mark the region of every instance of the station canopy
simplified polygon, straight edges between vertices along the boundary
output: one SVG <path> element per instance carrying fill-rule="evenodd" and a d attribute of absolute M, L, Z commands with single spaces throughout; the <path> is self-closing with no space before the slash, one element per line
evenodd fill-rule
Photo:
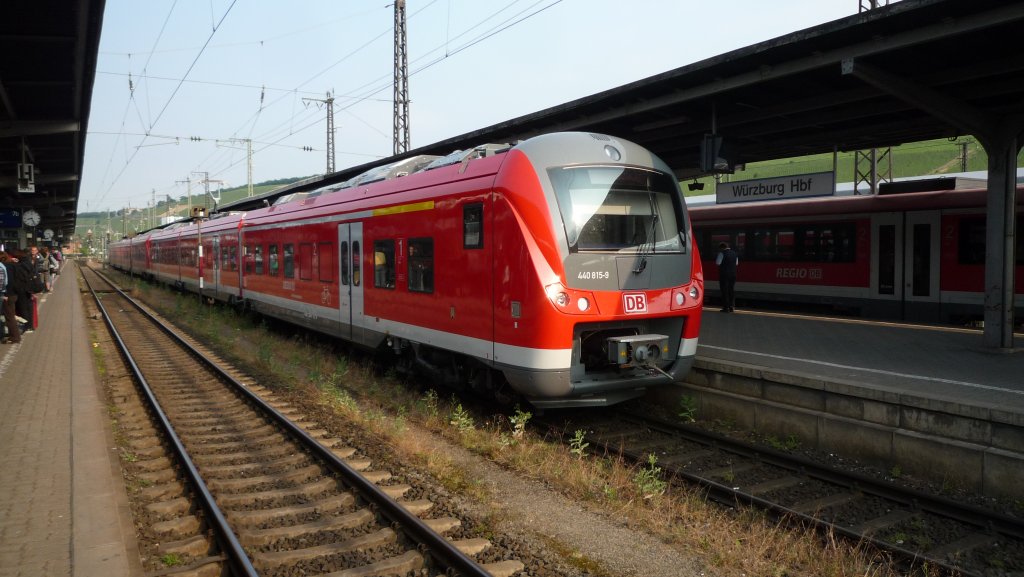
<path fill-rule="evenodd" d="M 1 0 L 0 5 L 0 215 L 15 210 L 34 209 L 41 217 L 37 230 L 49 229 L 56 237 L 69 238 L 74 233 L 84 154 L 84 148 L 105 0 Z"/>

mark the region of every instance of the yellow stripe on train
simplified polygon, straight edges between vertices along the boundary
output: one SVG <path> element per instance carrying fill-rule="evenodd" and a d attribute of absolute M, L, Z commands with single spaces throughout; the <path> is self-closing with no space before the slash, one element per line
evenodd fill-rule
<path fill-rule="evenodd" d="M 373 210 L 373 216 L 382 216 L 420 211 L 429 210 L 433 210 L 435 205 L 435 201 L 426 201 L 422 202 L 400 205 Z"/>

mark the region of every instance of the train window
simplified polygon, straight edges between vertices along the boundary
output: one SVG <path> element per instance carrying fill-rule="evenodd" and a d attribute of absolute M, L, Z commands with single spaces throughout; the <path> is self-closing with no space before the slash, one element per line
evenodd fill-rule
<path fill-rule="evenodd" d="M 327 283 L 332 283 L 335 277 L 335 260 L 333 248 L 333 243 L 327 242 L 321 242 L 318 246 L 317 254 L 319 274 L 319 281 Z"/>
<path fill-rule="evenodd" d="M 483 205 L 478 203 L 465 205 L 463 210 L 464 218 L 463 228 L 464 236 L 464 249 L 470 249 L 483 248 Z"/>
<path fill-rule="evenodd" d="M 290 244 L 284 244 L 282 248 L 283 268 L 283 274 L 284 278 L 295 278 L 295 270 L 294 245 L 289 243 Z"/>
<path fill-rule="evenodd" d="M 985 261 L 986 223 L 984 217 L 970 217 L 960 219 L 960 229 L 958 243 L 958 263 L 964 265 L 983 265 Z"/>
<path fill-rule="evenodd" d="M 249 275 L 253 274 L 254 268 L 254 251 L 252 243 L 244 246 L 243 258 L 244 262 L 244 274 Z"/>
<path fill-rule="evenodd" d="M 264 274 L 264 263 L 263 258 L 262 245 L 255 245 L 254 250 L 254 254 L 255 274 L 260 275 Z"/>
<path fill-rule="evenodd" d="M 895 225 L 880 225 L 879 230 L 878 252 L 877 256 L 879 272 L 879 294 L 891 295 L 895 295 L 896 241 L 896 229 Z"/>
<path fill-rule="evenodd" d="M 360 268 L 361 264 L 360 241 L 353 241 L 352 246 L 351 268 L 352 274 L 352 286 L 360 286 L 361 280 L 361 270 Z"/>
<path fill-rule="evenodd" d="M 311 280 L 314 266 L 314 260 L 313 247 L 312 243 L 300 243 L 299 247 L 298 274 L 300 280 Z"/>
<path fill-rule="evenodd" d="M 343 241 L 340 246 L 341 258 L 342 258 L 341 275 L 341 284 L 347 286 L 349 282 L 348 249 L 348 241 Z"/>
<path fill-rule="evenodd" d="M 771 228 L 754 228 L 753 235 L 752 250 L 750 256 L 753 260 L 764 261 L 788 261 L 793 260 L 795 246 L 795 230 L 790 227 L 775 227 Z"/>
<path fill-rule="evenodd" d="M 228 258 L 227 265 L 229 271 L 236 272 L 239 270 L 238 259 L 238 246 L 229 246 L 228 249 Z"/>
<path fill-rule="evenodd" d="M 742 231 L 727 229 L 718 229 L 716 230 L 704 231 L 698 237 L 698 249 L 701 254 L 702 260 L 714 260 L 719 252 L 719 245 L 724 242 L 728 244 L 740 255 L 741 259 L 745 259 L 744 253 L 746 246 L 746 233 Z"/>
<path fill-rule="evenodd" d="M 958 239 L 958 263 L 962 265 L 984 265 L 986 257 L 986 242 L 987 228 L 985 217 L 965 217 L 960 220 Z M 1017 265 L 1024 265 L 1024 224 L 1024 217 L 1018 217 L 1016 224 L 1016 238 L 1015 261 Z"/>
<path fill-rule="evenodd" d="M 548 169 L 561 215 L 567 242 L 570 252 L 591 251 L 662 253 L 681 253 L 685 251 L 683 240 L 685 233 L 678 184 L 666 174 L 647 170 L 619 167 L 569 167 Z"/>
<path fill-rule="evenodd" d="M 434 287 L 433 238 L 411 238 L 408 242 L 408 290 L 414 292 L 433 293 Z"/>
<path fill-rule="evenodd" d="M 386 288 L 393 289 L 395 281 L 395 240 L 379 240 L 374 242 L 374 286 L 377 288 Z"/>
<path fill-rule="evenodd" d="M 272 243 L 268 248 L 269 272 L 270 276 L 277 276 L 279 271 L 278 245 Z"/>

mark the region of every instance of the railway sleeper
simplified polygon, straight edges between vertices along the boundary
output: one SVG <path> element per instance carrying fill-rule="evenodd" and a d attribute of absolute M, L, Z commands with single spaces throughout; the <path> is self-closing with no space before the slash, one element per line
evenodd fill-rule
<path fill-rule="evenodd" d="M 925 556 L 932 559 L 938 559 L 942 560 L 954 557 L 958 554 L 965 553 L 973 549 L 993 543 L 998 541 L 998 537 L 992 534 L 972 533 L 958 540 L 935 548 L 925 553 Z"/>
<path fill-rule="evenodd" d="M 375 522 L 375 514 L 368 509 L 364 508 L 352 512 L 337 516 L 297 525 L 277 527 L 265 529 L 240 531 L 239 540 L 243 545 L 249 547 L 266 546 L 285 539 L 299 538 L 333 530 L 348 530 L 357 528 Z"/>
<path fill-rule="evenodd" d="M 229 478 L 238 477 L 249 473 L 266 469 L 278 469 L 295 467 L 310 462 L 309 457 L 300 451 L 276 459 L 256 461 L 242 464 L 230 464 L 206 466 L 201 466 L 202 473 L 210 478 Z"/>
<path fill-rule="evenodd" d="M 199 454 L 207 454 L 224 452 L 237 447 L 243 443 L 249 446 L 262 444 L 271 445 L 281 444 L 282 435 L 276 430 L 259 437 L 252 438 L 247 435 L 244 439 L 239 439 L 239 433 L 223 440 L 213 442 L 218 437 L 212 437 L 207 439 L 197 446 L 190 448 L 190 453 Z M 221 437 L 228 437 L 227 435 L 221 435 Z M 236 440 L 229 440 L 232 438 Z"/>
<path fill-rule="evenodd" d="M 800 484 L 804 480 L 795 476 L 786 476 L 779 478 L 766 481 L 747 487 L 744 491 L 752 495 L 761 495 L 782 489 L 787 489 Z"/>
<path fill-rule="evenodd" d="M 510 577 L 526 569 L 525 565 L 521 562 L 517 560 L 505 560 L 505 561 L 483 564 L 482 568 L 489 573 L 493 577 Z"/>
<path fill-rule="evenodd" d="M 178 476 L 177 472 L 173 469 L 168 468 L 159 470 L 143 472 L 137 476 L 147 482 L 154 484 L 162 484 L 177 480 Z"/>
<path fill-rule="evenodd" d="M 313 497 L 339 488 L 338 481 L 328 477 L 323 477 L 313 482 L 299 487 L 266 490 L 264 491 L 217 495 L 216 499 L 219 505 L 224 508 L 236 508 L 262 502 L 274 502 L 288 499 Z"/>
<path fill-rule="evenodd" d="M 304 561 L 308 561 L 355 551 L 364 551 L 392 544 L 397 542 L 398 537 L 394 530 L 385 528 L 374 532 L 349 539 L 345 541 L 301 549 L 263 553 L 256 553 L 253 560 L 256 567 L 262 569 L 271 569 L 285 565 L 291 565 Z M 423 559 L 417 552 L 408 552 L 397 557 L 403 558 L 411 553 L 420 558 L 419 562 L 422 567 Z"/>
<path fill-rule="evenodd" d="M 227 479 L 208 479 L 207 484 L 211 491 L 235 493 L 252 489 L 264 485 L 282 482 L 304 483 L 322 475 L 323 471 L 319 465 L 313 464 L 281 475 L 263 475 L 249 478 Z"/>
<path fill-rule="evenodd" d="M 153 502 L 145 506 L 146 510 L 165 519 L 176 516 L 182 516 L 189 512 L 192 506 L 192 500 L 184 496 L 172 499 Z"/>
<path fill-rule="evenodd" d="M 247 429 L 232 427 L 226 427 L 221 430 L 211 430 L 207 428 L 196 427 L 194 431 L 182 431 L 185 433 L 205 443 L 218 443 L 217 439 L 224 438 L 236 438 L 243 437 L 248 442 L 253 442 L 259 439 L 263 439 L 275 435 L 280 436 L 280 431 L 273 425 L 268 423 L 255 428 Z M 186 426 L 182 429 L 189 429 L 186 422 Z"/>
<path fill-rule="evenodd" d="M 209 555 L 212 549 L 212 544 L 206 536 L 202 535 L 195 535 L 184 539 L 160 543 L 157 547 L 158 552 L 162 555 L 173 554 L 182 555 L 186 555 L 193 558 L 200 558 Z"/>
<path fill-rule="evenodd" d="M 801 513 L 810 515 L 831 507 L 843 505 L 862 498 L 862 494 L 847 492 L 837 494 L 797 503 L 788 508 Z"/>
<path fill-rule="evenodd" d="M 201 520 L 197 517 L 193 515 L 188 515 L 168 520 L 155 523 L 150 528 L 159 538 L 180 540 L 200 533 L 203 525 Z"/>
<path fill-rule="evenodd" d="M 185 485 L 175 478 L 163 483 L 150 486 L 143 489 L 139 493 L 141 498 L 146 501 L 155 501 L 175 498 L 186 494 Z"/>
<path fill-rule="evenodd" d="M 294 453 L 300 452 L 297 448 L 292 445 L 283 442 L 282 444 L 272 445 L 260 451 L 241 451 L 233 453 L 220 453 L 195 456 L 194 460 L 202 467 L 215 467 L 222 466 L 241 461 L 246 462 L 251 460 L 270 459 Z"/>
<path fill-rule="evenodd" d="M 145 472 L 152 472 L 164 469 L 171 469 L 173 466 L 171 459 L 165 456 L 143 460 L 138 460 L 134 463 L 136 468 Z"/>
<path fill-rule="evenodd" d="M 315 513 L 326 514 L 350 507 L 355 503 L 355 497 L 350 493 L 338 493 L 340 494 L 319 500 L 315 503 L 307 505 L 278 507 L 276 508 L 225 512 L 227 516 L 233 524 L 242 527 L 254 527 L 268 522 Z"/>

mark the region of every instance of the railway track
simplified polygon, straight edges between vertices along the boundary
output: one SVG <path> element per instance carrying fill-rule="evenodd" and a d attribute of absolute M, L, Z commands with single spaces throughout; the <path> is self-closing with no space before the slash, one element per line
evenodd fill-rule
<path fill-rule="evenodd" d="M 824 465 L 785 452 L 751 445 L 715 433 L 620 410 L 580 412 L 565 420 L 546 419 L 545 425 L 556 431 L 581 431 L 591 453 L 619 454 L 639 464 L 649 463 L 652 454 L 665 476 L 703 487 L 711 498 L 731 506 L 738 503 L 763 508 L 783 518 L 858 541 L 865 541 L 910 565 L 936 567 L 951 575 L 986 577 L 1024 575 L 1024 520 L 949 500 Z"/>
<path fill-rule="evenodd" d="M 516 559 L 503 559 L 481 564 L 473 558 L 490 549 L 489 540 L 459 537 L 461 521 L 450 516 L 431 516 L 433 504 L 410 493 L 410 486 L 393 482 L 388 471 L 376 471 L 357 449 L 318 430 L 304 430 L 299 413 L 254 384 L 244 384 L 153 316 L 91 268 L 81 267 L 82 273 L 137 385 L 115 392 L 120 440 L 127 444 L 121 457 L 132 469 L 142 503 L 135 507 L 137 523 L 153 549 L 146 575 L 178 573 L 197 575 L 418 575 L 513 576 L 525 567 Z"/>

